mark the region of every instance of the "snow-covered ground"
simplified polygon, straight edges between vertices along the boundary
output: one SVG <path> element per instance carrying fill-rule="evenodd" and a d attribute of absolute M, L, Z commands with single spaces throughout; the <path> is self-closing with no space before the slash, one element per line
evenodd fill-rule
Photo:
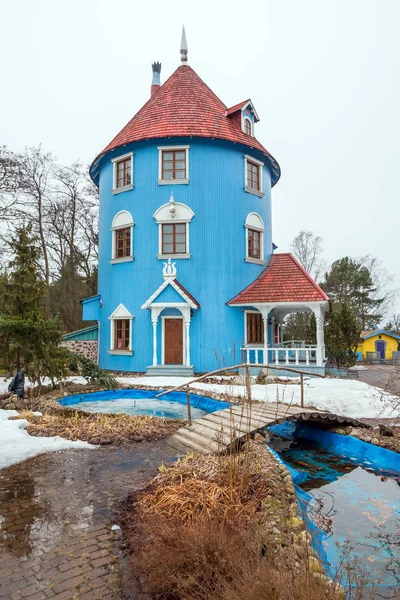
<path fill-rule="evenodd" d="M 386 408 L 382 400 L 383 390 L 356 380 L 311 378 L 304 381 L 304 394 L 305 406 L 313 406 L 321 410 L 327 410 L 340 415 L 358 418 L 393 417 L 392 411 Z M 273 402 L 277 401 L 287 403 L 300 404 L 300 397 L 301 393 L 299 384 L 276 383 L 264 385 L 251 385 L 253 400 Z M 141 377 L 137 378 L 118 377 L 119 382 L 139 385 L 160 386 L 179 386 L 191 380 L 189 378 L 179 377 Z M 236 397 L 245 395 L 244 386 L 228 384 L 206 384 L 200 383 L 193 383 L 190 387 L 212 392 L 225 393 Z"/>
<path fill-rule="evenodd" d="M 28 424 L 27 420 L 21 419 L 10 421 L 9 418 L 13 416 L 17 416 L 19 412 L 12 410 L 0 410 L 0 469 L 1 469 L 42 453 L 51 452 L 59 450 L 74 448 L 93 448 L 97 447 L 86 442 L 78 441 L 73 442 L 59 437 L 38 437 L 30 436 L 25 429 Z"/>
<path fill-rule="evenodd" d="M 382 400 L 384 394 L 383 390 L 356 380 L 311 378 L 304 381 L 304 394 L 305 406 L 313 406 L 321 410 L 326 410 L 342 415 L 356 418 L 395 417 Z M 15 411 L 0 410 L 0 469 L 41 453 L 72 448 L 92 448 L 96 447 L 81 441 L 72 442 L 59 437 L 34 437 L 29 435 L 25 429 L 28 424 L 26 420 L 9 421 L 9 417 L 19 414 Z M 265 385 L 252 385 L 252 396 L 254 400 L 300 404 L 300 384 L 273 383 Z M 183 377 L 146 377 L 118 377 L 117 380 L 121 383 L 163 388 L 184 385 L 192 379 Z M 219 384 L 193 383 L 190 387 L 209 392 L 216 392 L 236 397 L 245 396 L 245 388 L 241 385 L 233 385 L 227 377 L 226 382 Z M 0 393 L 7 391 L 9 381 L 0 380 Z M 71 377 L 70 380 L 79 383 L 87 383 L 82 377 Z"/>
<path fill-rule="evenodd" d="M 321 410 L 327 410 L 342 415 L 356 418 L 395 417 L 392 411 L 386 406 L 387 402 L 382 401 L 383 396 L 387 400 L 390 396 L 382 390 L 363 382 L 357 380 L 326 378 L 327 379 L 309 378 L 304 381 L 306 406 L 313 406 Z M 293 383 L 287 385 L 283 383 L 263 385 L 252 385 L 252 395 L 255 400 L 272 402 L 277 401 L 288 403 L 300 404 L 300 385 Z M 117 377 L 117 382 L 132 385 L 139 385 L 162 388 L 179 386 L 188 383 L 193 378 L 181 377 L 144 377 Z M 218 384 L 194 383 L 190 387 L 210 392 L 224 393 L 236 397 L 245 396 L 244 386 L 231 384 L 228 377 L 226 383 Z M 0 394 L 6 392 L 9 381 L 0 380 Z M 68 379 L 78 383 L 87 383 L 82 377 L 72 377 Z"/>

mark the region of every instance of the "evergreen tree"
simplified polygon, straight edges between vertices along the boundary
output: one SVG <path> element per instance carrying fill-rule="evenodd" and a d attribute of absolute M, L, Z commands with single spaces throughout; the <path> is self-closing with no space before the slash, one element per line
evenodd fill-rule
<path fill-rule="evenodd" d="M 67 373 L 67 358 L 62 348 L 58 347 L 62 334 L 58 319 L 45 319 L 45 298 L 47 286 L 41 275 L 40 263 L 41 251 L 37 244 L 37 239 L 32 234 L 32 225 L 27 226 L 19 228 L 9 244 L 12 257 L 2 285 L 2 303 L 0 317 L 0 367 L 11 373 L 22 368 L 30 379 L 40 384 L 42 377 L 59 378 Z"/>
<path fill-rule="evenodd" d="M 316 336 L 316 323 L 314 313 L 299 312 L 290 314 L 285 318 L 284 325 L 284 340 L 304 340 L 306 344 L 315 344 Z"/>
<path fill-rule="evenodd" d="M 339 304 L 346 304 L 348 310 L 350 310 L 356 317 L 360 330 L 366 330 L 370 329 L 381 321 L 382 317 L 379 311 L 384 298 L 377 298 L 375 293 L 377 290 L 370 273 L 368 269 L 360 263 L 348 257 L 345 257 L 333 263 L 329 272 L 325 274 L 325 279 L 321 286 L 327 294 L 334 305 Z"/>
<path fill-rule="evenodd" d="M 331 304 L 332 308 L 327 317 L 327 325 L 325 331 L 325 340 L 328 359 L 340 366 L 351 366 L 356 363 L 357 357 L 356 352 L 360 338 L 360 328 L 356 314 L 351 307 L 349 302 Z"/>

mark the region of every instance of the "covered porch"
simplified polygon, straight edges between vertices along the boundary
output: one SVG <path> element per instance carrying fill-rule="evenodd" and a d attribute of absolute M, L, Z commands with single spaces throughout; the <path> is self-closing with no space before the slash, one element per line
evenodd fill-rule
<path fill-rule="evenodd" d="M 327 302 L 299 303 L 282 303 L 270 304 L 254 303 L 251 310 L 245 310 L 245 343 L 241 348 L 241 352 L 244 362 L 250 365 L 275 365 L 324 367 L 326 362 L 324 335 L 324 315 L 327 309 Z M 316 339 L 315 344 L 307 344 L 302 340 L 289 340 L 283 341 L 283 324 L 285 316 L 295 312 L 314 312 L 316 323 Z M 253 330 L 257 328 L 257 319 L 262 328 L 262 332 Z M 258 314 L 260 319 L 249 318 L 249 316 Z M 255 343 L 251 341 L 258 338 L 259 342 Z"/>
<path fill-rule="evenodd" d="M 329 310 L 328 297 L 290 253 L 272 255 L 268 265 L 264 270 L 249 286 L 228 302 L 229 306 L 242 309 L 244 313 L 244 342 L 241 347 L 242 360 L 252 366 L 263 365 L 296 367 L 303 367 L 309 371 L 324 372 L 326 360 L 324 333 L 324 315 Z M 316 324 L 316 338 L 314 344 L 307 344 L 302 340 L 283 341 L 283 325 L 286 315 L 299 312 L 314 313 Z"/>

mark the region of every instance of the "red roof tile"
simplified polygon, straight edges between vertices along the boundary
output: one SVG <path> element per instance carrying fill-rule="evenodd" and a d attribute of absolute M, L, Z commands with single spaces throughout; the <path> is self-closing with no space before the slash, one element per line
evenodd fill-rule
<path fill-rule="evenodd" d="M 227 109 L 225 114 L 228 115 L 232 114 L 237 111 L 239 110 L 251 100 L 249 99 L 246 100 L 235 105 Z"/>
<path fill-rule="evenodd" d="M 240 293 L 227 303 L 230 305 L 252 305 L 256 303 L 291 302 L 305 302 L 328 301 L 328 297 L 294 257 L 291 253 L 283 253 L 272 255 L 268 265 L 256 279 Z"/>
<path fill-rule="evenodd" d="M 280 178 L 280 168 L 277 162 L 262 145 L 257 139 L 244 133 L 238 125 L 230 118 L 226 116 L 227 107 L 201 79 L 192 68 L 186 65 L 181 65 L 169 78 L 107 146 L 100 154 L 91 166 L 93 170 L 97 161 L 108 151 L 136 141 L 159 138 L 174 137 L 193 137 L 214 138 L 232 141 L 259 150 L 267 156 L 273 170 L 273 184 Z"/>

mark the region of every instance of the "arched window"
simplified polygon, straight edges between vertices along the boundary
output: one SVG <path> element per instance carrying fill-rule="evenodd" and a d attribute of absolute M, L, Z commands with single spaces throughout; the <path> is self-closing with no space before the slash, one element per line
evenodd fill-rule
<path fill-rule="evenodd" d="M 248 262 L 264 263 L 264 224 L 262 218 L 256 213 L 250 213 L 247 217 L 245 222 L 246 238 L 246 253 L 245 260 Z"/>
<path fill-rule="evenodd" d="M 249 118 L 245 117 L 247 118 L 244 118 L 244 131 L 247 135 L 252 136 L 252 124 Z"/>
<path fill-rule="evenodd" d="M 134 223 L 132 215 L 126 211 L 121 211 L 116 214 L 113 220 L 111 228 L 112 234 L 112 255 L 111 262 L 113 263 L 133 261 L 133 227 Z"/>
<path fill-rule="evenodd" d="M 162 260 L 169 257 L 180 258 L 190 258 L 189 241 L 189 225 L 194 215 L 194 213 L 187 205 L 175 202 L 173 196 L 171 196 L 170 202 L 160 207 L 153 215 L 158 224 L 158 252 L 157 257 Z"/>

